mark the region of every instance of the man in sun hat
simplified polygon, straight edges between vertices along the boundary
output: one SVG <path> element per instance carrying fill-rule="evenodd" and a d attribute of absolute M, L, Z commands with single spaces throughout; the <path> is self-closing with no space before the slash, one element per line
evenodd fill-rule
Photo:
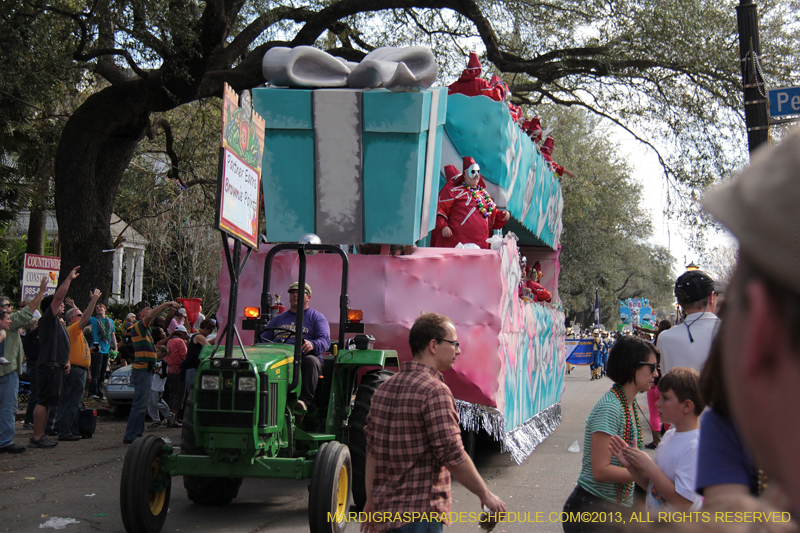
<path fill-rule="evenodd" d="M 302 298 L 303 313 L 302 376 L 301 394 L 295 408 L 300 411 L 306 411 L 314 399 L 315 391 L 322 369 L 322 356 L 330 346 L 330 328 L 326 317 L 321 313 L 309 307 L 312 291 L 310 286 L 306 282 L 303 296 L 299 294 L 299 282 L 294 282 L 288 287 L 290 309 L 276 316 L 267 324 L 267 328 L 284 328 L 296 332 L 296 322 L 299 303 Z M 268 329 L 261 334 L 261 339 L 265 341 L 291 344 L 295 344 L 295 334 L 284 330 Z"/>
<path fill-rule="evenodd" d="M 719 324 L 719 320 L 715 313 L 716 307 L 715 281 L 705 272 L 700 270 L 686 271 L 676 281 L 674 290 L 678 302 L 686 316 L 682 323 L 660 334 L 658 340 L 658 346 L 661 351 L 661 372 L 665 374 L 673 367 L 690 367 L 700 372 L 704 363 L 708 356 L 711 344 Z"/>
<path fill-rule="evenodd" d="M 729 406 L 736 425 L 754 456 L 754 460 L 770 478 L 770 488 L 776 484 L 789 498 L 790 511 L 800 512 L 800 467 L 796 455 L 800 432 L 800 351 L 796 333 L 800 327 L 800 193 L 800 130 L 795 130 L 773 149 L 763 148 L 754 153 L 751 164 L 738 179 L 714 189 L 703 199 L 703 206 L 738 239 L 740 247 L 738 263 L 725 291 L 726 303 L 725 321 L 721 331 L 723 370 Z"/>

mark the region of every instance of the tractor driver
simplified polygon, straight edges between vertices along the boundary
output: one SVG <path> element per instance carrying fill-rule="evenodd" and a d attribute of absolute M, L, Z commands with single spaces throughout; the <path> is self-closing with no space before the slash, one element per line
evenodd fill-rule
<path fill-rule="evenodd" d="M 314 399 L 316 387 L 323 367 L 322 354 L 327 351 L 330 345 L 330 328 L 326 317 L 321 313 L 309 307 L 312 291 L 310 287 L 306 282 L 303 298 L 303 314 L 302 375 L 302 383 L 301 392 L 296 408 L 300 411 L 306 411 Z M 267 328 L 286 328 L 280 330 L 268 329 L 261 334 L 260 338 L 265 341 L 290 343 L 295 344 L 295 334 L 285 330 L 295 331 L 298 305 L 300 297 L 298 288 L 299 284 L 295 282 L 288 287 L 290 309 L 276 316 L 267 324 Z"/>

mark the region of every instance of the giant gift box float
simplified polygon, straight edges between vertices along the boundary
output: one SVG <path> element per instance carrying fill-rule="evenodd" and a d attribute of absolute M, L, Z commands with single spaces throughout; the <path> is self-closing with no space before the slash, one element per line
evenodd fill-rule
<path fill-rule="evenodd" d="M 511 121 L 505 105 L 482 96 L 446 95 L 446 89 L 437 88 L 400 92 L 378 89 L 282 89 L 273 87 L 253 90 L 254 109 L 266 120 L 263 185 L 268 241 L 295 242 L 305 233 L 318 233 L 324 242 L 336 244 L 421 244 L 435 225 L 437 194 L 444 182 L 443 165 L 460 163 L 461 156 L 474 156 L 497 204 L 511 211 L 514 235 L 506 235 L 497 250 L 482 250 L 417 247 L 408 256 L 350 254 L 349 291 L 351 308 L 363 310 L 366 333 L 375 336 L 375 347 L 396 350 L 403 361 L 411 359 L 407 333 L 420 312 L 437 312 L 451 317 L 457 329 L 462 352 L 444 379 L 456 398 L 463 428 L 485 430 L 499 440 L 519 463 L 560 423 L 565 353 L 564 315 L 558 304 L 524 302 L 517 294 L 521 276 L 519 247 L 531 246 L 554 282 L 551 290 L 557 303 L 558 250 L 563 202 L 559 183 L 531 140 Z M 338 290 L 341 273 L 340 259 L 320 254 L 308 258 L 307 281 L 313 289 L 311 306 L 327 315 L 335 338 L 338 328 Z M 242 322 L 244 306 L 259 306 L 265 256 L 271 245 L 263 245 L 249 260 L 239 282 L 237 322 Z M 290 254 L 277 255 L 272 272 L 272 290 L 288 300 L 286 289 L 298 276 L 297 259 Z M 224 262 L 219 284 L 222 297 L 218 319 L 224 324 L 230 278 Z M 252 331 L 242 331 L 243 341 L 252 342 Z"/>

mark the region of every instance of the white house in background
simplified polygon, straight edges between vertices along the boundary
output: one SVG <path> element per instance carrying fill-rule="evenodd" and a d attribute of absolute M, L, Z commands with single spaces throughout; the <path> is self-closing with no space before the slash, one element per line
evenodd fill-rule
<path fill-rule="evenodd" d="M 144 254 L 148 241 L 116 215 L 112 213 L 110 229 L 112 242 L 122 241 L 116 250 L 109 250 L 105 253 L 113 253 L 113 262 L 112 293 L 109 300 L 113 302 L 134 304 L 141 300 L 143 282 Z M 30 211 L 21 211 L 9 230 L 9 237 L 22 238 L 27 234 L 30 216 Z M 55 213 L 48 213 L 46 223 L 46 238 L 50 240 L 58 238 L 58 228 Z M 123 239 L 118 239 L 121 233 Z"/>

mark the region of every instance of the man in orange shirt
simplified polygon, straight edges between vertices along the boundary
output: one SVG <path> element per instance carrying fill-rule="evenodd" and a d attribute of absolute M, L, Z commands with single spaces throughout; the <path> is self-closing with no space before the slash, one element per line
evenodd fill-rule
<path fill-rule="evenodd" d="M 55 423 L 59 441 L 77 441 L 81 439 L 78 427 L 78 420 L 87 379 L 91 379 L 90 369 L 91 365 L 91 355 L 82 330 L 88 325 L 98 299 L 102 295 L 98 288 L 90 293 L 90 303 L 82 313 L 77 307 L 70 308 L 65 315 L 70 343 L 69 362 L 72 369 L 65 376 L 63 392 Z"/>

